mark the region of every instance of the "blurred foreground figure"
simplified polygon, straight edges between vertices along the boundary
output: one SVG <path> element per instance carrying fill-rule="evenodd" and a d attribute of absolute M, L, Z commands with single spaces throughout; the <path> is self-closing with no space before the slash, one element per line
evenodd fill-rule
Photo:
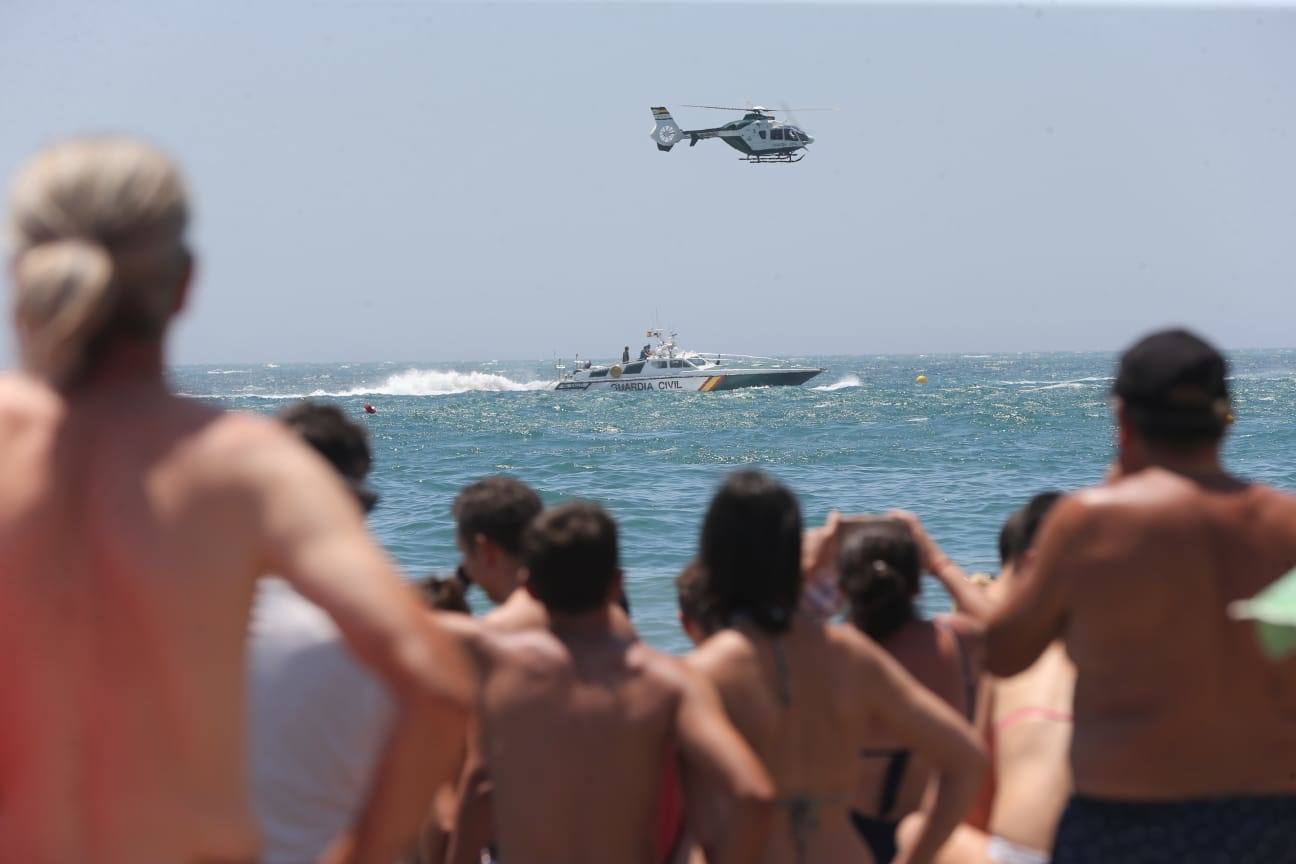
<path fill-rule="evenodd" d="M 705 516 L 701 538 L 701 563 L 705 570 L 699 614 L 705 627 L 716 631 L 691 654 L 687 661 L 717 688 L 728 716 L 762 761 L 774 784 L 778 808 L 773 830 L 757 861 L 767 864 L 809 864 L 813 862 L 873 862 L 873 854 L 851 826 L 847 813 L 860 775 L 859 752 L 880 740 L 910 749 L 929 766 L 935 777 L 929 819 L 912 847 L 895 859 L 902 864 L 927 863 L 970 807 L 987 761 L 970 726 L 855 626 L 828 625 L 798 612 L 802 581 L 802 526 L 798 502 L 787 488 L 757 470 L 732 473 L 714 496 Z"/>
<path fill-rule="evenodd" d="M 1007 678 L 991 679 L 981 718 L 982 731 L 993 759 L 992 774 L 984 791 L 982 804 L 951 837 L 936 859 L 937 864 L 1048 864 L 1057 824 L 1072 790 L 1068 753 L 1071 741 L 1075 671 L 1059 638 L 1027 670 Z M 999 539 L 1001 574 L 988 586 L 976 585 L 941 552 L 912 514 L 899 514 L 919 542 L 922 559 L 964 609 L 974 614 L 988 612 L 1026 576 L 1035 563 L 1035 537 L 1062 493 L 1046 492 L 1038 494 L 1005 521 Z M 902 837 L 915 831 L 922 817 L 914 815 L 901 829 Z"/>
<path fill-rule="evenodd" d="M 848 621 L 890 654 L 909 674 L 968 720 L 975 723 L 981 662 L 975 651 L 975 640 L 968 638 L 969 623 L 957 615 L 939 615 L 927 620 L 920 616 L 916 601 L 921 592 L 919 547 L 907 524 L 893 519 L 873 519 L 860 525 L 842 540 L 838 566 L 842 590 L 849 602 Z M 851 822 L 869 847 L 876 864 L 891 864 L 898 854 L 897 833 L 902 818 L 921 809 L 931 769 L 923 754 L 886 740 L 873 742 L 860 755 L 864 758 L 851 810 Z"/>
<path fill-rule="evenodd" d="M 375 766 L 392 721 L 392 702 L 381 681 L 359 663 L 326 613 L 281 578 L 265 577 L 257 585 L 249 626 L 248 653 L 249 748 L 253 801 L 262 836 L 262 864 L 291 864 L 317 860 L 335 839 L 353 823 L 365 801 Z M 378 497 L 365 483 L 372 461 L 366 432 L 333 404 L 299 401 L 280 412 L 279 419 L 329 462 L 367 513 Z"/>
<path fill-rule="evenodd" d="M 652 842 L 660 811 L 664 758 L 675 753 L 684 787 L 688 820 L 712 863 L 756 861 L 768 825 L 770 784 L 757 759 L 726 718 L 712 687 L 681 661 L 651 649 L 627 631 L 618 601 L 622 590 L 615 523 L 598 505 L 575 501 L 544 511 L 527 529 L 524 550 L 526 588 L 543 606 L 547 617 L 541 626 L 507 632 L 483 628 L 473 636 L 482 680 L 480 710 L 482 749 L 493 784 L 495 837 L 501 861 L 564 864 L 572 862 L 656 863 L 659 853 Z"/>
<path fill-rule="evenodd" d="M 0 378 L 0 698 L 0 860 L 19 862 L 230 862 L 255 860 L 259 842 L 249 805 L 245 750 L 244 645 L 249 606 L 257 576 L 275 573 L 330 615 L 354 650 L 390 688 L 395 716 L 363 814 L 337 851 L 389 864 L 415 828 L 440 773 L 451 771 L 461 720 L 462 670 L 439 628 L 425 623 L 419 604 L 366 534 L 357 502 L 337 475 L 289 431 L 273 421 L 220 412 L 169 393 L 163 374 L 165 332 L 186 299 L 192 264 L 183 238 L 188 209 L 180 178 L 164 155 L 132 139 L 91 139 L 62 144 L 35 157 L 16 178 L 11 208 L 16 327 L 25 373 Z"/>
<path fill-rule="evenodd" d="M 1220 445 L 1231 418 L 1224 360 L 1214 348 L 1185 331 L 1164 331 L 1140 341 L 1122 356 L 1114 387 L 1119 453 L 1118 474 L 1106 485 L 1085 490 L 1058 503 L 1041 530 L 1036 561 L 990 618 L 987 635 L 988 667 L 1002 677 L 1025 670 L 1060 636 L 1077 668 L 1071 760 L 1076 790 L 1061 819 L 1052 860 L 1056 864 L 1228 861 L 1232 864 L 1296 862 L 1296 659 L 1274 663 L 1264 657 L 1249 625 L 1226 616 L 1228 604 L 1257 593 L 1296 564 L 1296 498 L 1232 476 L 1220 465 Z"/>

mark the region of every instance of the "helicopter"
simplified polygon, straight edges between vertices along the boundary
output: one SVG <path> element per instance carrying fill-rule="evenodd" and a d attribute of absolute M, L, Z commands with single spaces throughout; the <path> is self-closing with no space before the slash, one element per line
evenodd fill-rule
<path fill-rule="evenodd" d="M 799 162 L 805 156 L 805 148 L 815 140 L 797 126 L 774 120 L 774 110 L 758 106 L 745 108 L 699 105 L 683 105 L 685 107 L 744 112 L 742 117 L 718 127 L 698 130 L 682 130 L 665 107 L 651 107 L 655 125 L 650 135 L 660 151 L 667 152 L 687 137 L 690 148 L 702 139 L 719 138 L 742 154 L 739 160 L 755 164 Z M 787 113 L 792 109 L 782 108 L 780 112 Z M 828 109 L 800 109 L 805 110 L 832 110 Z"/>

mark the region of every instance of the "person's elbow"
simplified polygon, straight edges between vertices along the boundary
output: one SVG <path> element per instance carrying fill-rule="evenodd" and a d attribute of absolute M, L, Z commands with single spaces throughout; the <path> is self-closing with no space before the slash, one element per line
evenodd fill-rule
<path fill-rule="evenodd" d="M 733 793 L 734 823 L 732 827 L 738 828 L 755 843 L 761 842 L 772 828 L 776 813 L 776 791 L 767 777 L 761 777 L 740 785 Z"/>
<path fill-rule="evenodd" d="M 376 673 L 382 678 L 399 710 L 424 715 L 434 715 L 439 721 L 453 721 L 457 727 L 465 727 L 474 701 L 469 671 L 462 649 L 447 643 L 442 633 L 433 633 L 423 628 L 414 628 L 409 631 L 389 638 L 377 653 L 381 659 L 374 664 Z"/>
<path fill-rule="evenodd" d="M 961 785 L 974 791 L 979 788 L 987 776 L 991 766 L 990 758 L 986 746 L 973 735 L 969 727 L 954 758 L 945 766 L 948 773 L 957 775 Z"/>
<path fill-rule="evenodd" d="M 978 787 L 984 782 L 991 769 L 991 761 L 989 753 L 985 745 L 979 741 L 974 741 L 968 767 L 970 773 Z"/>
<path fill-rule="evenodd" d="M 774 785 L 766 772 L 761 769 L 747 772 L 735 782 L 731 791 L 736 806 L 749 822 L 762 830 L 769 825 L 774 816 L 777 796 Z"/>

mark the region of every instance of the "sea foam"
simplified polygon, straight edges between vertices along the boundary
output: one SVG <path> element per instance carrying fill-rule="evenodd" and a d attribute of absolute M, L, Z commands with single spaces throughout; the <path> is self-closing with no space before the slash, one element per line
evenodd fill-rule
<path fill-rule="evenodd" d="M 830 392 L 850 388 L 859 387 L 862 383 L 860 378 L 855 375 L 847 375 L 847 376 L 831 384 L 816 386 L 810 389 L 823 392 Z"/>
<path fill-rule="evenodd" d="M 519 382 L 497 373 L 475 371 L 465 372 L 450 370 L 427 370 L 411 369 L 390 376 L 381 383 L 374 385 L 363 385 L 344 391 L 331 392 L 320 390 L 309 394 L 314 397 L 325 396 L 339 397 L 345 396 L 383 395 L 390 396 L 436 396 L 478 391 L 491 392 L 515 392 L 545 389 L 554 385 L 552 381 L 536 380 L 525 382 Z"/>

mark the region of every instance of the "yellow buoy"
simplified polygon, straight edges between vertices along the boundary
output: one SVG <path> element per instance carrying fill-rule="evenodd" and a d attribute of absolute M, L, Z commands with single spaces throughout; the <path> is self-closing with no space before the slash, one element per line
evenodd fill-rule
<path fill-rule="evenodd" d="M 916 383 L 921 385 L 927 383 L 927 376 L 924 374 L 919 374 L 916 378 Z"/>

